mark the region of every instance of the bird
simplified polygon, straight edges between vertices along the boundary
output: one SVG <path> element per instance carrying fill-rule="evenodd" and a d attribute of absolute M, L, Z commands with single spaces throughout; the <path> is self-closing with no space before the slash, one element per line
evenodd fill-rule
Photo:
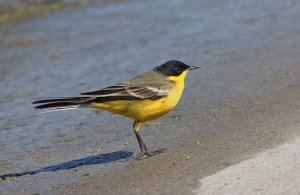
<path fill-rule="evenodd" d="M 184 81 L 189 71 L 199 68 L 201 67 L 191 66 L 177 60 L 170 60 L 143 74 L 137 76 L 127 81 L 103 88 L 99 90 L 82 93 L 80 97 L 66 97 L 60 98 L 40 99 L 32 103 L 35 104 L 35 108 L 47 112 L 75 109 L 82 107 L 104 110 L 109 112 L 127 117 L 133 120 L 133 129 L 141 151 L 138 157 L 143 158 L 149 157 L 160 153 L 167 149 L 162 148 L 155 151 L 149 150 L 139 133 L 139 131 L 143 123 L 156 119 L 164 115 L 175 108 L 181 97 L 184 89 Z"/>

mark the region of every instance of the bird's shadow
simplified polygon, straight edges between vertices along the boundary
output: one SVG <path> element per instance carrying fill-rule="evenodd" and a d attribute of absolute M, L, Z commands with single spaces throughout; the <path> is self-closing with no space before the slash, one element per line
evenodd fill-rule
<path fill-rule="evenodd" d="M 2 175 L 0 175 L 0 178 L 3 180 L 10 177 L 18 177 L 26 175 L 34 175 L 39 173 L 48 172 L 53 172 L 63 170 L 67 170 L 79 167 L 81 166 L 99 164 L 106 164 L 112 162 L 113 162 L 131 157 L 134 153 L 130 151 L 117 151 L 115 152 L 108 153 L 104 154 L 101 154 L 93 156 L 89 156 L 81 159 L 78 159 L 58 164 L 45 167 L 35 170 L 23 172 L 15 173 L 10 173 Z"/>

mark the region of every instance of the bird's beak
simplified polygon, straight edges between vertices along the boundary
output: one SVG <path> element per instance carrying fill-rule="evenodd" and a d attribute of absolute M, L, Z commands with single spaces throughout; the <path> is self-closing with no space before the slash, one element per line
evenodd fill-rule
<path fill-rule="evenodd" d="M 190 66 L 188 69 L 189 71 L 192 70 L 200 68 L 201 67 L 194 66 Z"/>

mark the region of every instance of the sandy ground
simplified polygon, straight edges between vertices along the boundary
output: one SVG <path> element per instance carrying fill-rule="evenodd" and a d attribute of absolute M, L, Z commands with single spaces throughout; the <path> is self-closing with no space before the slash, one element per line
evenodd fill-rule
<path fill-rule="evenodd" d="M 260 154 L 253 158 L 242 162 L 242 163 L 229 167 L 217 173 L 200 180 L 201 187 L 193 192 L 200 194 L 221 194 L 219 195 L 230 194 L 234 195 L 237 194 L 279 194 L 294 194 L 296 195 L 300 193 L 300 177 L 299 173 L 300 167 L 300 138 L 290 143 L 287 143 L 275 149 L 269 150 Z M 297 129 L 300 130 L 299 126 Z"/>
<path fill-rule="evenodd" d="M 203 188 L 199 185 L 212 175 L 230 171 L 233 165 L 245 167 L 259 153 L 269 150 L 299 137 L 300 91 L 300 27 L 298 20 L 300 16 L 300 3 L 295 0 L 282 1 L 276 0 L 256 1 L 216 1 L 206 0 L 189 2 L 181 0 L 174 1 L 116 1 L 75 10 L 58 12 L 27 21 L 13 22 L 0 26 L 0 87 L 1 91 L 0 108 L 0 174 L 3 178 L 0 184 L 0 194 L 183 194 L 196 192 L 200 189 L 206 189 L 207 184 L 203 182 Z M 131 129 L 132 121 L 121 117 L 86 109 L 44 114 L 37 114 L 30 103 L 37 97 L 73 96 L 85 91 L 95 90 L 122 81 L 152 68 L 170 59 L 178 59 L 189 64 L 201 66 L 201 69 L 188 75 L 185 92 L 180 103 L 175 110 L 158 120 L 150 122 L 143 127 L 141 132 L 148 146 L 153 149 L 164 147 L 169 149 L 162 154 L 142 161 L 135 160 L 134 155 L 138 154 L 138 146 Z M 297 163 L 296 157 L 290 163 Z"/>

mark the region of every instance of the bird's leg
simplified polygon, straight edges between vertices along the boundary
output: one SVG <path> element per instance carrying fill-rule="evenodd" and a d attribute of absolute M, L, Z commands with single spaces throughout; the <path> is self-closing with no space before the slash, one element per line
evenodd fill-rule
<path fill-rule="evenodd" d="M 145 152 L 149 150 L 148 149 L 144 143 L 140 135 L 136 130 L 135 133 L 135 134 L 139 143 L 140 148 L 141 152 Z"/>
<path fill-rule="evenodd" d="M 139 144 L 141 152 L 145 152 L 148 151 L 148 150 L 141 137 L 138 131 L 139 131 L 140 128 L 142 123 L 138 121 L 135 121 L 133 125 L 133 129 L 134 131 Z"/>
<path fill-rule="evenodd" d="M 140 128 L 142 123 L 138 121 L 135 121 L 133 125 L 133 129 L 135 133 L 137 139 L 140 147 L 141 153 L 138 157 L 138 159 L 140 159 L 155 155 L 161 153 L 167 149 L 165 149 L 163 148 L 153 152 L 149 150 L 148 149 L 142 139 L 138 131 L 139 131 Z"/>

